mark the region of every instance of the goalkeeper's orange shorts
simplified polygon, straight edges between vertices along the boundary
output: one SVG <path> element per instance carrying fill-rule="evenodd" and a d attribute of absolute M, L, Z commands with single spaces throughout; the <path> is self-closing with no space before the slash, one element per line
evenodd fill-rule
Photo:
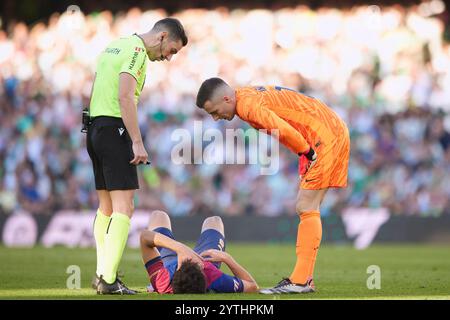
<path fill-rule="evenodd" d="M 348 170 L 348 166 L 350 154 L 350 140 L 348 128 L 345 126 L 342 135 L 336 138 L 333 143 L 329 145 L 321 144 L 319 147 L 315 148 L 317 155 L 317 161 L 301 178 L 300 187 L 303 189 L 315 190 L 327 188 L 343 188 L 347 186 Z M 300 165 L 300 158 L 299 160 L 299 167 Z"/>

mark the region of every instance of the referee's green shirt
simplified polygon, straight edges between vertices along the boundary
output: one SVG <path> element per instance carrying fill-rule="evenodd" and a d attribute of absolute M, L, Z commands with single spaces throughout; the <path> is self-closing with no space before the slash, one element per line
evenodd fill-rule
<path fill-rule="evenodd" d="M 135 34 L 131 36 L 118 39 L 110 43 L 100 56 L 97 63 L 96 75 L 90 103 L 90 117 L 103 116 L 121 117 L 120 105 L 118 96 L 119 92 L 119 77 L 120 73 L 125 72 L 130 74 L 136 79 L 137 83 L 136 89 L 134 94 L 136 107 L 145 81 L 147 66 L 147 55 L 143 41 L 140 37 Z"/>

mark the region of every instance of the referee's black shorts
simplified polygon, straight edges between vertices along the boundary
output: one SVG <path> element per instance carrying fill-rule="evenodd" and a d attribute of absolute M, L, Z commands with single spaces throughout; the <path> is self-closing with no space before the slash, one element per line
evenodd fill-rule
<path fill-rule="evenodd" d="M 97 190 L 126 190 L 139 189 L 136 165 L 128 163 L 133 159 L 132 142 L 130 137 L 121 118 L 102 116 L 94 118 L 88 127 L 87 136 L 87 150 L 92 161 L 95 179 L 95 185 Z"/>

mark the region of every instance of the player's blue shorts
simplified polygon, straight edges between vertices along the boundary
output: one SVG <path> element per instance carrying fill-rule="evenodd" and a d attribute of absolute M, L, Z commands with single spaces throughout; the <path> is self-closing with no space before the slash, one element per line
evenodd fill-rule
<path fill-rule="evenodd" d="M 222 251 L 225 251 L 225 237 L 218 231 L 214 229 L 208 229 L 202 232 L 193 250 L 197 253 L 200 254 L 205 251 L 210 249 L 214 249 Z M 177 254 L 175 251 L 165 248 L 157 247 L 164 265 L 166 267 L 169 265 L 177 262 Z M 170 238 L 175 240 L 174 236 L 171 230 L 164 227 L 160 227 L 153 230 L 153 231 L 158 232 Z M 212 262 L 218 268 L 220 268 L 221 262 Z"/>

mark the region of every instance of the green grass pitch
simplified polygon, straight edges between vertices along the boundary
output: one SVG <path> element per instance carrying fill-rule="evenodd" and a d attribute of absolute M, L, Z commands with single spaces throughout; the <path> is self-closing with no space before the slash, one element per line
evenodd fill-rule
<path fill-rule="evenodd" d="M 38 247 L 31 249 L 13 249 L 0 247 L 0 299 L 178 299 L 222 299 L 229 300 L 260 299 L 450 299 L 450 247 L 442 245 L 375 245 L 365 250 L 360 251 L 344 245 L 323 245 L 320 249 L 315 273 L 316 293 L 301 295 L 268 296 L 259 294 L 216 294 L 194 295 L 159 295 L 155 293 L 149 294 L 144 291 L 148 282 L 146 273 L 141 261 L 139 250 L 126 248 L 120 268 L 125 276 L 123 280 L 129 287 L 143 291 L 135 296 L 99 296 L 89 287 L 95 268 L 95 252 L 94 248 L 82 249 L 73 249 L 58 247 L 49 249 Z M 288 276 L 295 262 L 295 248 L 293 244 L 249 244 L 229 242 L 226 249 L 244 266 L 251 272 L 261 287 L 272 286 L 284 276 Z M 67 289 L 66 282 L 69 276 L 66 272 L 69 265 L 79 265 L 81 272 L 81 289 Z M 372 275 L 367 273 L 367 268 L 372 265 L 380 266 L 381 273 L 381 289 L 367 289 L 367 279 Z M 230 272 L 224 265 L 223 271 Z"/>

